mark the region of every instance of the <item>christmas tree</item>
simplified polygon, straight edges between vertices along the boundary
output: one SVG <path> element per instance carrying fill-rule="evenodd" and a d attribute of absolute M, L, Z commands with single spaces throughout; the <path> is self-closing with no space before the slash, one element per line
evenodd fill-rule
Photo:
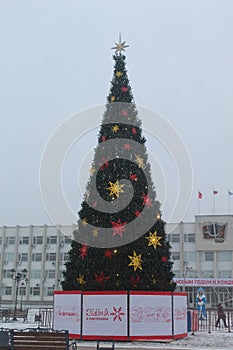
<path fill-rule="evenodd" d="M 74 238 L 72 242 L 62 284 L 63 290 L 139 290 L 162 291 L 174 291 L 175 285 L 173 278 L 170 245 L 166 239 L 165 224 L 161 218 L 160 204 L 156 199 L 156 194 L 152 180 L 145 144 L 145 139 L 142 135 L 141 123 L 138 117 L 125 65 L 125 57 L 122 53 L 127 46 L 119 37 L 119 42 L 112 48 L 116 51 L 113 57 L 115 62 L 114 73 L 98 138 L 98 144 L 96 148 L 84 199 L 79 213 L 78 228 L 74 233 Z"/>

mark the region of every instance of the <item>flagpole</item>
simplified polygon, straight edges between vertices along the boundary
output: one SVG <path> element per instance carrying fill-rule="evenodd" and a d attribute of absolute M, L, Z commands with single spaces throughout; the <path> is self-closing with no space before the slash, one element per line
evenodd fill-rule
<path fill-rule="evenodd" d="M 228 190 L 228 215 L 230 215 L 230 195 Z"/>
<path fill-rule="evenodd" d="M 215 199 L 214 188 L 213 191 L 213 215 L 215 215 Z"/>
<path fill-rule="evenodd" d="M 198 197 L 198 215 L 200 215 L 200 199 Z"/>

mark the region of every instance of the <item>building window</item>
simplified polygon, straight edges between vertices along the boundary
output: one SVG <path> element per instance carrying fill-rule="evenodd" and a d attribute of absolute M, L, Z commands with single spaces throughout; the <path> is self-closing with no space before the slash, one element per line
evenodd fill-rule
<path fill-rule="evenodd" d="M 191 262 L 196 261 L 196 252 L 190 251 L 185 251 L 184 254 L 184 260 L 188 262 L 193 261 Z"/>
<path fill-rule="evenodd" d="M 187 243 L 195 243 L 196 239 L 195 233 L 187 233 L 189 234 L 184 234 L 184 242 Z"/>
<path fill-rule="evenodd" d="M 10 236 L 8 239 L 8 244 L 11 245 L 15 245 L 15 236 Z"/>
<path fill-rule="evenodd" d="M 38 261 L 36 262 L 41 261 L 42 261 L 42 253 L 33 253 L 32 256 L 32 261 Z"/>
<path fill-rule="evenodd" d="M 46 273 L 47 278 L 51 278 L 54 279 L 55 277 L 55 270 L 47 270 Z"/>
<path fill-rule="evenodd" d="M 47 253 L 46 256 L 46 261 L 56 261 L 56 253 Z"/>
<path fill-rule="evenodd" d="M 172 252 L 171 256 L 172 254 L 172 259 L 175 260 L 179 260 L 180 258 L 180 252 Z"/>
<path fill-rule="evenodd" d="M 30 295 L 35 296 L 40 296 L 40 287 L 38 286 L 34 287 L 31 287 L 30 290 Z"/>
<path fill-rule="evenodd" d="M 231 278 L 231 270 L 221 270 L 223 271 L 218 271 L 218 277 L 221 278 Z"/>
<path fill-rule="evenodd" d="M 43 244 L 43 236 L 36 236 L 34 237 L 33 238 L 33 244 Z"/>
<path fill-rule="evenodd" d="M 180 278 L 181 277 L 180 272 L 180 270 L 173 270 L 174 275 L 175 273 L 175 278 Z"/>
<path fill-rule="evenodd" d="M 29 245 L 29 237 L 25 236 L 23 236 L 21 240 L 23 245 Z"/>
<path fill-rule="evenodd" d="M 49 242 L 46 242 L 52 244 L 57 244 L 57 236 L 50 236 L 49 238 L 48 236 Z"/>
<path fill-rule="evenodd" d="M 217 260 L 220 262 L 231 262 L 231 251 L 218 251 L 217 254 Z"/>
<path fill-rule="evenodd" d="M 47 296 L 53 296 L 54 292 L 54 287 L 48 287 L 47 290 Z"/>
<path fill-rule="evenodd" d="M 209 278 L 213 278 L 214 274 L 214 270 L 205 270 L 203 271 L 202 272 L 202 277 Z"/>
<path fill-rule="evenodd" d="M 69 261 L 69 254 L 68 253 L 64 253 L 64 261 L 67 262 Z"/>
<path fill-rule="evenodd" d="M 205 253 L 205 261 L 214 261 L 214 252 L 208 252 L 210 251 L 206 252 Z"/>
<path fill-rule="evenodd" d="M 178 234 L 172 234 L 171 237 L 171 242 L 174 243 L 179 243 L 180 241 L 180 235 Z"/>
<path fill-rule="evenodd" d="M 28 253 L 22 253 L 18 255 L 18 260 L 21 261 L 28 261 Z"/>
<path fill-rule="evenodd" d="M 5 295 L 10 295 L 8 296 L 12 295 L 12 287 L 10 287 L 6 286 L 5 289 Z"/>
<path fill-rule="evenodd" d="M 5 253 L 4 256 L 4 263 L 7 264 L 9 262 L 14 262 L 15 254 L 13 253 Z"/>
<path fill-rule="evenodd" d="M 65 236 L 65 240 L 64 238 L 66 244 L 72 243 L 71 242 L 71 237 L 69 236 Z"/>
<path fill-rule="evenodd" d="M 31 270 L 30 274 L 30 278 L 39 279 L 41 278 L 41 270 Z"/>
<path fill-rule="evenodd" d="M 8 269 L 4 269 L 3 272 L 3 277 L 8 278 L 12 278 L 12 271 Z"/>

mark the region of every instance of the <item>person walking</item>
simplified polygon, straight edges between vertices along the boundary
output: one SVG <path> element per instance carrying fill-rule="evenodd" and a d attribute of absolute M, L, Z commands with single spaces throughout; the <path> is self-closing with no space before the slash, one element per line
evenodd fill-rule
<path fill-rule="evenodd" d="M 228 327 L 226 321 L 226 316 L 224 310 L 224 308 L 222 304 L 223 303 L 219 303 L 217 306 L 217 311 L 218 317 L 215 325 L 216 327 L 220 326 L 220 321 L 222 318 L 225 328 L 227 328 Z"/>

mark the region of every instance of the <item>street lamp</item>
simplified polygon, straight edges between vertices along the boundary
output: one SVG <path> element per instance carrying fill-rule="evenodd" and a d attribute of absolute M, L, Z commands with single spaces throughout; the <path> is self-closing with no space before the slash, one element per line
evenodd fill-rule
<path fill-rule="evenodd" d="M 23 269 L 21 272 L 17 272 L 14 268 L 12 269 L 11 270 L 12 274 L 11 277 L 16 283 L 15 301 L 14 313 L 12 321 L 17 321 L 16 315 L 17 309 L 18 293 L 19 287 L 19 283 L 24 280 L 25 281 L 26 281 L 27 269 Z"/>
<path fill-rule="evenodd" d="M 188 262 L 184 262 L 183 278 L 183 292 L 185 292 L 185 285 L 186 281 L 187 273 L 192 270 L 192 267 L 189 267 L 187 263 Z"/>
<path fill-rule="evenodd" d="M 20 304 L 20 310 L 22 311 L 23 296 L 25 295 L 26 288 L 27 282 L 28 284 L 28 280 L 27 278 L 23 280 L 22 280 L 19 285 L 20 297 L 21 297 Z"/>

